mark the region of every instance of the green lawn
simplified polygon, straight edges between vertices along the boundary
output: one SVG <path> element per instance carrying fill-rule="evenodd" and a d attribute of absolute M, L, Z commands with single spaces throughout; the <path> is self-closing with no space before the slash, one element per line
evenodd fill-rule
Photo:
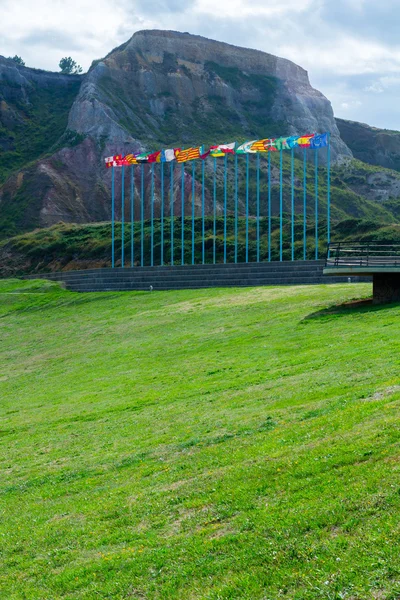
<path fill-rule="evenodd" d="M 136 293 L 75 294 L 47 282 L 0 281 L 0 450 L 1 472 L 0 507 L 0 599 L 127 599 L 348 600 L 400 598 L 400 305 L 379 307 L 365 306 L 324 311 L 328 307 L 371 294 L 371 285 L 363 284 Z"/>

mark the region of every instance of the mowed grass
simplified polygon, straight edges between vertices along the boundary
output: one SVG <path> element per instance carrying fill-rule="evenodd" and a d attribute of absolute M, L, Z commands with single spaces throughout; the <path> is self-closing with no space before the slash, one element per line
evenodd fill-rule
<path fill-rule="evenodd" d="M 0 441 L 1 479 L 0 502 L 0 599 L 247 599 L 251 600 L 400 599 L 400 334 L 400 305 L 325 309 L 372 293 L 369 284 L 198 290 L 144 293 L 75 294 L 47 282 L 0 281 Z"/>

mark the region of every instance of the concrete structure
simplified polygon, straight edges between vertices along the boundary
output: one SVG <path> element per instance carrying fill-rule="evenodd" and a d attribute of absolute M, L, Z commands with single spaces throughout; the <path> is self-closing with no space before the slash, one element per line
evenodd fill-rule
<path fill-rule="evenodd" d="M 329 245 L 328 257 L 322 274 L 336 277 L 340 276 L 355 277 L 373 277 L 373 304 L 380 304 L 400 302 L 400 245 L 368 242 L 361 243 L 357 242 L 353 243 L 333 243 Z"/>
<path fill-rule="evenodd" d="M 347 283 L 348 278 L 342 276 L 326 279 L 323 275 L 324 261 L 297 261 L 293 262 L 274 262 L 227 264 L 210 264 L 206 265 L 122 268 L 108 268 L 79 271 L 72 271 L 32 275 L 28 278 L 43 278 L 63 282 L 69 290 L 82 292 L 109 291 L 155 290 L 170 290 L 198 288 L 279 285 L 301 285 L 335 283 Z M 358 277 L 352 281 L 359 281 Z"/>

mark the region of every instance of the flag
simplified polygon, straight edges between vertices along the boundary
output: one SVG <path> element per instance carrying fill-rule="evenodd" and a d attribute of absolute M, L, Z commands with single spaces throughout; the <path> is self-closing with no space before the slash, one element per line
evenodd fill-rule
<path fill-rule="evenodd" d="M 315 149 L 323 148 L 328 146 L 328 135 L 329 134 L 326 133 L 322 134 L 315 134 L 313 138 L 311 138 L 310 143 L 310 148 Z"/>
<path fill-rule="evenodd" d="M 200 158 L 200 148 L 198 147 L 196 148 L 191 148 L 184 150 L 179 151 L 177 155 L 176 159 L 178 163 L 181 163 L 199 158 Z"/>
<path fill-rule="evenodd" d="M 314 136 L 314 134 L 310 134 L 310 135 L 303 136 L 298 138 L 298 146 L 303 147 L 310 147 L 310 141 Z"/>
<path fill-rule="evenodd" d="M 281 150 L 289 149 L 288 141 L 287 143 L 288 138 L 280 137 L 282 138 L 277 138 L 275 141 L 275 145 L 276 149 L 280 151 Z"/>
<path fill-rule="evenodd" d="M 256 143 L 257 141 L 258 140 L 254 140 L 252 141 L 246 142 L 239 146 L 236 150 L 236 154 L 242 154 L 251 153 L 255 153 L 256 151 L 251 149 L 252 145 Z"/>
<path fill-rule="evenodd" d="M 175 160 L 178 152 L 180 152 L 181 149 L 176 148 L 178 149 L 166 149 L 161 151 L 160 160 L 160 162 L 170 162 Z"/>
<path fill-rule="evenodd" d="M 210 152 L 211 156 L 216 157 L 221 157 L 226 155 L 227 154 L 234 154 L 235 150 L 236 142 L 233 142 L 233 143 L 217 145 L 213 146 L 210 147 Z"/>
<path fill-rule="evenodd" d="M 291 136 L 285 139 L 290 150 L 291 149 L 297 147 L 298 145 L 299 136 Z"/>
<path fill-rule="evenodd" d="M 256 152 L 266 152 L 266 143 L 270 140 L 266 139 L 263 139 L 256 141 L 252 144 L 251 149 L 251 151 Z"/>
<path fill-rule="evenodd" d="M 207 149 L 203 146 L 201 146 L 200 149 L 200 158 L 203 160 L 209 156 L 211 151 L 211 149 L 209 148 Z"/>
<path fill-rule="evenodd" d="M 137 163 L 147 163 L 148 161 L 148 159 L 149 153 L 142 153 L 135 155 L 135 156 Z"/>
<path fill-rule="evenodd" d="M 137 161 L 134 155 L 132 154 L 127 154 L 124 158 L 124 159 L 127 163 L 128 164 L 137 164 Z"/>
<path fill-rule="evenodd" d="M 156 160 L 160 158 L 161 152 L 162 151 L 158 151 L 147 155 L 147 162 L 150 163 L 160 162 L 160 160 Z"/>
<path fill-rule="evenodd" d="M 274 139 L 276 138 L 266 139 L 265 147 L 267 152 L 275 152 L 277 151 L 276 142 L 278 140 Z"/>
<path fill-rule="evenodd" d="M 108 168 L 113 167 L 122 166 L 122 155 L 113 155 L 115 156 L 107 157 L 105 160 L 107 169 Z"/>

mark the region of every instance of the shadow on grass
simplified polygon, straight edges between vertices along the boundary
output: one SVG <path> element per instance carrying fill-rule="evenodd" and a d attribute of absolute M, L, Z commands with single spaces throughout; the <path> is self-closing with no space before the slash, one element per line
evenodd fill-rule
<path fill-rule="evenodd" d="M 359 299 L 354 299 L 350 301 L 339 304 L 336 304 L 321 310 L 311 313 L 305 317 L 302 321 L 303 322 L 315 319 L 322 319 L 336 318 L 342 316 L 346 316 L 354 314 L 361 314 L 365 313 L 378 312 L 385 309 L 399 306 L 399 303 L 385 304 L 373 304 L 372 296 L 371 298 Z"/>

